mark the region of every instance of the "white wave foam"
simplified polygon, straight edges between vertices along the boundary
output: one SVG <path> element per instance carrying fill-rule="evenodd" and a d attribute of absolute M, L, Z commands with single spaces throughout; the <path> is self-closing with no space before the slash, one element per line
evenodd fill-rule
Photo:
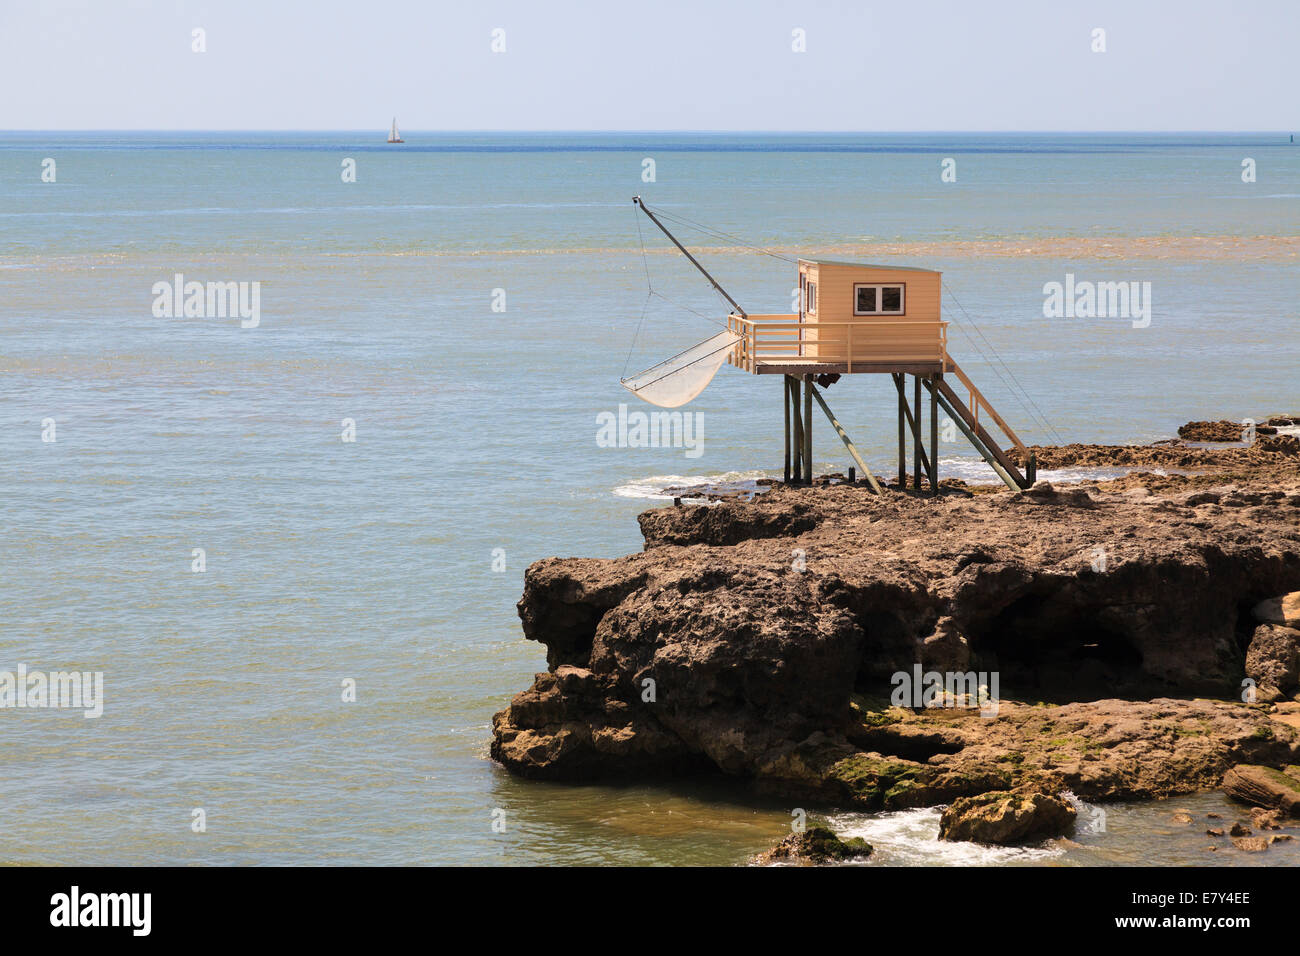
<path fill-rule="evenodd" d="M 1009 847 L 991 846 L 963 841 L 950 842 L 937 839 L 942 808 L 922 808 L 875 814 L 849 814 L 827 817 L 831 828 L 841 838 L 861 837 L 873 846 L 872 863 L 880 865 L 977 866 L 1012 865 L 1046 860 L 1063 855 L 1064 847 L 1051 845 Z"/>
<path fill-rule="evenodd" d="M 629 481 L 612 489 L 615 496 L 653 500 L 670 500 L 673 496 L 662 493 L 669 488 L 702 487 L 712 494 L 762 492 L 766 487 L 756 484 L 761 478 L 779 479 L 779 473 L 760 470 L 751 470 L 709 475 L 654 475 Z M 1162 476 L 1182 472 L 1178 469 L 1126 466 L 1069 466 L 1055 469 L 1038 468 L 1037 478 L 1055 484 L 1065 484 L 1111 480 L 1139 471 Z M 977 484 L 998 484 L 1001 480 L 982 458 L 951 457 L 940 459 L 940 477 L 953 477 Z M 1280 426 L 1277 433 L 1300 435 L 1300 426 Z M 888 469 L 877 472 L 888 476 Z"/>
<path fill-rule="evenodd" d="M 1069 802 L 1076 810 L 1075 837 L 1105 832 L 1105 812 L 1102 808 L 1086 803 L 1070 791 L 1065 791 L 1060 795 Z"/>
<path fill-rule="evenodd" d="M 656 475 L 634 480 L 614 488 L 613 494 L 620 497 L 656 500 L 670 500 L 673 496 L 662 493 L 668 488 L 703 487 L 713 494 L 732 493 L 752 494 L 762 492 L 765 487 L 758 484 L 758 479 L 774 477 L 771 473 L 759 470 L 708 475 Z"/>
<path fill-rule="evenodd" d="M 1083 466 L 1072 466 L 1055 469 L 1040 468 L 1037 472 L 1037 479 L 1057 484 L 1064 484 L 1091 481 L 1101 481 L 1121 477 L 1138 470 L 1160 475 L 1168 473 L 1162 468 L 1148 468 Z M 940 463 L 940 477 L 955 477 L 973 483 L 999 483 L 1000 479 L 990 466 L 981 458 L 941 458 Z"/>

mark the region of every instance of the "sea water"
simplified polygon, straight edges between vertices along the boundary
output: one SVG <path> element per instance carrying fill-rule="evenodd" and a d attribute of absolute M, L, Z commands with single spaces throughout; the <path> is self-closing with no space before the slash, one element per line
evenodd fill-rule
<path fill-rule="evenodd" d="M 699 417 L 703 449 L 601 447 L 596 417 L 635 400 L 618 381 L 715 333 L 728 307 L 629 200 L 708 227 L 673 226 L 744 309 L 789 311 L 797 254 L 876 259 L 943 270 L 951 351 L 1025 441 L 1150 442 L 1192 419 L 1256 417 L 1298 409 L 1296 226 L 1300 212 L 1300 153 L 1281 135 L 986 135 L 420 134 L 395 147 L 374 133 L 0 133 L 0 668 L 103 674 L 103 716 L 56 708 L 0 709 L 0 863 L 739 863 L 789 832 L 792 806 L 753 798 L 727 780 L 628 786 L 562 785 L 515 780 L 487 758 L 491 716 L 546 666 L 543 647 L 523 640 L 515 608 L 527 564 L 549 555 L 616 556 L 641 548 L 635 516 L 670 484 L 776 476 L 782 455 L 781 384 L 726 368 L 686 412 Z M 1055 865 L 1060 856 L 1176 863 L 1205 852 L 1187 828 L 1160 837 L 1161 807 L 1131 810 L 1148 825 L 1088 835 L 1084 850 L 1044 849 L 987 861 Z M 829 388 L 827 400 L 880 474 L 892 474 L 896 407 L 888 379 L 860 375 Z M 1151 283 L 1152 320 L 1044 318 L 1045 284 L 1076 279 Z M 260 319 L 158 314 L 156 285 L 184 281 L 258 284 Z M 850 818 L 896 863 L 965 863 L 973 850 L 935 845 L 931 810 L 908 817 Z M 846 470 L 850 459 L 822 421 L 813 444 L 819 470 Z M 947 474 L 988 474 L 959 438 L 939 449 Z M 1255 159 L 1256 182 L 1242 182 L 1242 159 Z M 1249 862 L 1282 862 L 1278 847 Z"/>

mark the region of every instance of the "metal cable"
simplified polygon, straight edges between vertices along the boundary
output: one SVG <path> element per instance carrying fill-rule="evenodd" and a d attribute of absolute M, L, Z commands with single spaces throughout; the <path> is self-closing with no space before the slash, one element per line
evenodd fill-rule
<path fill-rule="evenodd" d="M 798 260 L 770 250 L 766 248 L 753 245 L 744 241 L 738 237 L 704 225 L 688 218 L 665 212 L 656 207 L 653 211 L 660 217 L 705 233 L 715 238 L 723 239 L 745 248 L 788 262 L 797 264 Z"/>
<path fill-rule="evenodd" d="M 970 325 L 984 342 L 996 360 L 1014 383 L 1015 388 L 1012 387 L 974 339 L 967 335 L 962 327 L 957 326 L 1002 383 L 1036 422 L 1052 435 L 1058 444 L 1064 444 L 1062 437 L 1047 419 L 1045 415 L 1022 385 L 974 320 L 962 305 L 946 282 L 942 282 L 943 287 Z"/>

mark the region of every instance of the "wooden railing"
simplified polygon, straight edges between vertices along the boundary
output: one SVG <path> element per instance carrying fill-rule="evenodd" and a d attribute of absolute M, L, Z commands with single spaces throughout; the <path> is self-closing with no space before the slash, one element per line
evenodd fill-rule
<path fill-rule="evenodd" d="M 851 322 L 799 321 L 798 315 L 788 314 L 740 316 L 734 313 L 728 317 L 728 329 L 739 337 L 731 356 L 732 364 L 753 373 L 756 364 L 766 362 L 779 363 L 783 360 L 811 360 L 821 363 L 845 365 L 848 372 L 852 372 L 854 364 L 898 362 L 948 363 L 946 345 L 947 322 L 937 321 L 867 319 Z"/>
<path fill-rule="evenodd" d="M 968 392 L 968 397 L 965 403 L 970 412 L 973 424 L 981 427 L 980 416 L 981 410 L 995 422 L 1007 438 L 1011 440 L 1022 456 L 1022 461 L 1026 463 L 1029 459 L 1028 449 L 975 385 L 956 363 L 949 360 L 945 366 L 945 371 L 954 373 Z"/>

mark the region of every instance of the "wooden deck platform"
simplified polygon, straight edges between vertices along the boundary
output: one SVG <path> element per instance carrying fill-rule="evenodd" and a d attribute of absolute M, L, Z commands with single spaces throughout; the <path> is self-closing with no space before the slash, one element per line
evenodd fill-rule
<path fill-rule="evenodd" d="M 910 374 L 927 375 L 948 371 L 946 334 L 948 322 L 913 319 L 879 319 L 823 322 L 799 318 L 799 314 L 753 315 L 732 314 L 728 318 L 728 330 L 738 337 L 727 359 L 732 365 L 755 374 L 841 374 L 903 372 Z"/>
<path fill-rule="evenodd" d="M 941 362 L 923 363 L 901 363 L 896 361 L 876 362 L 871 361 L 839 362 L 797 358 L 793 359 L 760 359 L 755 361 L 750 371 L 756 374 L 778 374 L 800 376 L 805 375 L 875 373 L 901 373 L 926 376 L 952 370 L 952 366 Z"/>
<path fill-rule="evenodd" d="M 729 363 L 752 374 L 784 376 L 786 384 L 786 476 L 811 482 L 811 407 L 815 398 L 860 466 L 866 469 L 856 449 L 815 388 L 816 376 L 873 373 L 892 375 L 898 391 L 900 483 L 905 479 L 904 436 L 910 430 L 915 447 L 914 472 L 917 489 L 923 473 L 928 475 L 932 491 L 938 487 L 936 419 L 941 408 L 1006 484 L 1019 490 L 1034 484 L 1037 466 L 1027 447 L 947 352 L 947 322 L 916 319 L 820 322 L 794 315 L 733 315 L 728 318 L 728 330 L 737 337 L 728 354 Z M 931 396 L 929 454 L 924 449 L 921 396 L 923 387 Z M 910 407 L 904 384 L 907 375 L 914 376 L 915 385 Z M 1004 445 L 988 429 L 995 426 L 1010 445 Z M 965 389 L 964 397 L 953 388 L 954 383 Z"/>

